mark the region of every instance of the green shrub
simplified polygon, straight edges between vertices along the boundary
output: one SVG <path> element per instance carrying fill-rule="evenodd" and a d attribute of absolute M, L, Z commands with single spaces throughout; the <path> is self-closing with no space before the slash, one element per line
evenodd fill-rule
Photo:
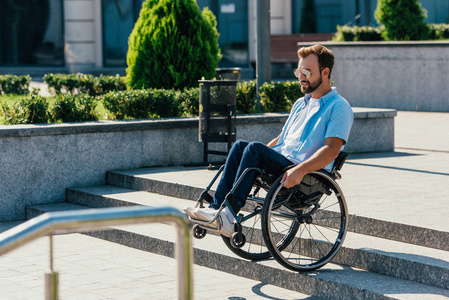
<path fill-rule="evenodd" d="M 43 78 L 48 87 L 48 90 L 53 92 L 54 94 L 58 94 L 62 93 L 63 89 L 65 89 L 65 87 L 63 88 L 62 76 L 64 76 L 64 74 L 45 74 Z"/>
<path fill-rule="evenodd" d="M 118 75 L 112 76 L 100 75 L 99 77 L 95 78 L 95 85 L 96 95 L 102 95 L 112 91 L 123 91 L 127 90 L 126 82 L 125 77 L 122 77 L 117 74 Z"/>
<path fill-rule="evenodd" d="M 95 110 L 97 103 L 96 99 L 90 96 L 84 94 L 84 95 L 75 96 L 73 95 L 59 95 L 54 104 L 51 110 L 51 118 L 53 122 L 74 122 L 93 121 L 98 120 Z"/>
<path fill-rule="evenodd" d="M 179 99 L 178 94 L 180 93 L 174 90 L 169 90 L 155 89 L 150 91 L 151 96 L 155 99 L 153 108 L 150 117 L 159 117 L 163 118 L 168 117 L 175 117 L 179 116 L 179 106 L 178 99 Z"/>
<path fill-rule="evenodd" d="M 303 96 L 300 89 L 300 84 L 298 80 L 294 82 L 276 83 L 272 82 L 268 83 L 266 82 L 260 87 L 261 91 L 260 95 L 261 101 L 262 106 L 265 112 L 286 112 L 290 111 L 295 101 L 299 98 Z"/>
<path fill-rule="evenodd" d="M 293 106 L 293 105 L 299 98 L 304 96 L 304 95 L 301 91 L 301 85 L 299 81 L 288 81 L 283 83 L 283 85 L 285 92 L 284 92 L 287 103 L 287 111 L 290 111 Z"/>
<path fill-rule="evenodd" d="M 257 85 L 255 80 L 251 81 L 239 81 L 237 84 L 236 102 L 237 106 L 237 112 L 246 114 L 250 113 L 254 113 L 256 111 L 257 95 Z"/>
<path fill-rule="evenodd" d="M 125 119 L 125 117 L 142 118 L 148 118 L 148 112 L 153 105 L 153 103 L 148 102 L 153 99 L 148 99 L 148 90 L 131 90 L 129 91 L 110 92 L 104 95 L 102 100 L 105 108 L 111 112 L 116 119 Z M 138 107 L 134 110 L 140 111 L 140 114 L 136 116 L 134 112 L 131 112 L 132 107 Z"/>
<path fill-rule="evenodd" d="M 1 108 L 4 114 L 5 124 L 27 124 L 48 123 L 49 117 L 47 110 L 49 105 L 47 99 L 43 97 L 33 93 L 25 97 L 21 100 L 13 105 L 9 105 L 2 103 Z"/>
<path fill-rule="evenodd" d="M 28 75 L 22 75 L 18 76 L 14 75 L 0 75 L 0 93 L 3 94 L 16 94 L 20 95 L 29 93 L 29 87 L 31 79 L 32 78 Z"/>
<path fill-rule="evenodd" d="M 147 0 L 143 4 L 139 17 L 129 38 L 129 47 L 127 55 L 127 84 L 129 88 L 139 89 L 146 88 L 158 88 L 182 90 L 186 87 L 196 87 L 200 78 L 210 79 L 214 77 L 218 62 L 221 58 L 216 27 L 216 20 L 212 12 L 206 7 L 201 14 L 195 0 Z"/>
<path fill-rule="evenodd" d="M 86 93 L 90 95 L 95 95 L 94 84 L 94 77 L 89 74 L 76 73 L 74 74 L 47 74 L 44 76 L 44 80 L 47 84 L 50 90 L 52 90 L 56 95 L 63 93 L 77 94 Z"/>
<path fill-rule="evenodd" d="M 429 24 L 430 33 L 429 34 L 429 39 L 434 40 L 445 39 L 449 39 L 449 24 Z"/>
<path fill-rule="evenodd" d="M 337 25 L 337 31 L 334 37 L 333 36 L 333 41 L 341 42 L 346 41 L 382 41 L 381 28 L 383 27 L 359 26 L 343 26 Z"/>
<path fill-rule="evenodd" d="M 425 21 L 426 15 L 427 12 L 422 8 L 419 0 L 378 0 L 378 5 L 375 11 L 375 18 L 379 24 L 383 25 L 382 35 L 385 40 L 424 40 L 428 39 L 429 33 L 429 29 Z"/>
<path fill-rule="evenodd" d="M 114 92 L 110 92 L 104 95 L 102 100 L 104 107 L 110 111 L 116 119 L 137 118 L 135 119 L 144 118 L 171 117 L 178 117 L 178 92 L 171 90 L 145 89 L 147 90 L 135 90 Z"/>
<path fill-rule="evenodd" d="M 104 94 L 110 91 L 122 90 L 126 90 L 126 85 L 124 77 L 120 77 L 119 75 L 113 76 L 107 76 L 101 75 L 98 77 L 88 74 L 77 73 L 73 74 L 45 74 L 44 79 L 50 89 L 57 95 L 63 93 L 67 93 L 75 95 L 78 94 L 87 94 L 91 96 L 96 96 Z"/>
<path fill-rule="evenodd" d="M 199 114 L 199 88 L 186 88 L 182 91 L 184 92 L 179 93 L 179 105 L 181 113 L 181 116 L 198 116 Z"/>

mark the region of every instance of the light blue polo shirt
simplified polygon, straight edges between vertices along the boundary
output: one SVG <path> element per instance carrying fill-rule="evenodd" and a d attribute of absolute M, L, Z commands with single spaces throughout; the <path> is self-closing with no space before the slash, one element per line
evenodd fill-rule
<path fill-rule="evenodd" d="M 313 155 L 317 150 L 324 146 L 325 139 L 329 137 L 338 137 L 344 141 L 341 151 L 347 142 L 354 118 L 352 109 L 347 101 L 341 96 L 337 92 L 336 88 L 332 88 L 332 91 L 319 99 L 320 107 L 308 120 L 303 130 L 299 135 L 297 144 L 288 155 L 284 154 L 290 160 L 295 163 L 303 162 Z M 309 93 L 302 98 L 298 99 L 295 103 L 287 120 L 283 128 L 279 141 L 272 149 L 280 153 L 285 141 L 287 133 L 297 117 L 300 118 L 300 114 L 306 113 L 304 109 L 311 97 Z M 327 172 L 332 170 L 333 162 L 324 168 Z"/>

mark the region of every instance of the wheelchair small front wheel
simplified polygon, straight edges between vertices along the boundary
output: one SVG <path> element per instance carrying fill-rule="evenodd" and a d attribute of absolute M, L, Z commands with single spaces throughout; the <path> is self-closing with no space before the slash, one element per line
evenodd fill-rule
<path fill-rule="evenodd" d="M 241 234 L 237 233 L 239 232 L 234 232 L 231 236 L 230 241 L 231 245 L 235 248 L 241 248 L 245 245 L 246 241 L 246 239 L 245 235 Z"/>
<path fill-rule="evenodd" d="M 221 236 L 226 246 L 235 254 L 245 259 L 254 261 L 259 260 L 268 259 L 271 255 L 266 247 L 262 236 L 261 225 L 261 202 L 252 200 L 249 197 L 244 208 L 241 212 L 247 215 L 253 213 L 253 216 L 242 223 L 242 233 L 245 237 L 245 244 L 238 243 L 242 247 L 236 248 L 231 241 L 233 239 L 225 236 Z M 261 199 L 261 200 L 263 204 L 263 199 Z"/>
<path fill-rule="evenodd" d="M 197 224 L 195 224 L 192 229 L 193 229 L 193 236 L 197 239 L 201 239 L 205 237 L 207 233 L 207 230 L 203 228 Z"/>

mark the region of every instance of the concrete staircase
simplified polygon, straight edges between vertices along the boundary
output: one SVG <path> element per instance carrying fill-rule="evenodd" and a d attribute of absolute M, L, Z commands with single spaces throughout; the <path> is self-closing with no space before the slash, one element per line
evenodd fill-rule
<path fill-rule="evenodd" d="M 298 273 L 287 270 L 271 259 L 266 261 L 252 262 L 234 255 L 224 244 L 220 237 L 209 233 L 204 239 L 194 241 L 194 258 L 196 264 L 248 278 L 261 281 L 324 299 L 449 299 L 449 233 L 441 231 L 358 216 L 350 214 L 348 234 L 342 248 L 333 261 L 317 271 L 308 273 Z M 136 205 L 163 206 L 169 205 L 181 209 L 188 205 L 193 205 L 198 196 L 216 173 L 202 168 L 143 168 L 134 170 L 111 171 L 106 174 L 107 185 L 88 187 L 72 188 L 67 190 L 67 202 L 28 207 L 27 217 L 31 218 L 44 212 L 62 210 Z M 176 234 L 172 227 L 164 224 L 151 224 L 134 226 L 116 227 L 108 231 L 87 233 L 92 236 L 150 252 L 173 257 Z"/>

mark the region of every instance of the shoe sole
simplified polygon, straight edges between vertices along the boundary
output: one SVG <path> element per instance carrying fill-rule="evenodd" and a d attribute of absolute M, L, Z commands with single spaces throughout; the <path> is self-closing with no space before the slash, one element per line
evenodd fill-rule
<path fill-rule="evenodd" d="M 195 219 L 203 221 L 210 221 L 208 220 L 199 214 L 198 213 L 194 213 L 195 217 Z"/>
<path fill-rule="evenodd" d="M 183 210 L 187 216 L 191 217 L 192 219 L 194 216 L 195 215 L 191 212 L 185 209 L 183 209 Z"/>

